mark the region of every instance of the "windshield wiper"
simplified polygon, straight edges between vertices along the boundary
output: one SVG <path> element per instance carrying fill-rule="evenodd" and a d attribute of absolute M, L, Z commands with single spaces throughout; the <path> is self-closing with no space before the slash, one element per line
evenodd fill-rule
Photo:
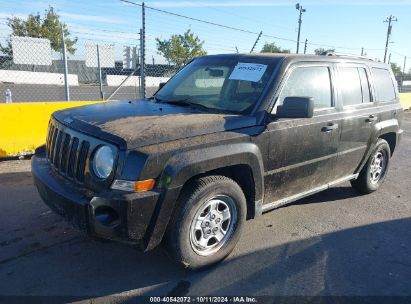
<path fill-rule="evenodd" d="M 157 103 L 162 101 L 162 100 L 155 96 L 152 96 L 147 99 L 152 100 Z"/>
<path fill-rule="evenodd" d="M 206 110 L 212 110 L 212 109 L 204 105 L 190 101 L 188 101 L 192 98 L 185 98 L 187 99 L 175 100 L 162 100 L 161 102 L 165 103 L 178 105 L 183 106 L 195 107 L 200 108 Z"/>

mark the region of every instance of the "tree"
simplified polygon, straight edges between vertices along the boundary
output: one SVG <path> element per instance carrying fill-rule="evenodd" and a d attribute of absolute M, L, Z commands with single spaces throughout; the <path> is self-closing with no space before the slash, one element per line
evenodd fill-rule
<path fill-rule="evenodd" d="M 290 53 L 290 50 L 288 49 L 283 49 L 275 44 L 274 42 L 272 43 L 270 43 L 266 42 L 263 47 L 261 51 L 261 53 Z"/>
<path fill-rule="evenodd" d="M 45 10 L 44 17 L 40 17 L 40 13 L 29 15 L 25 21 L 17 17 L 7 18 L 7 26 L 12 30 L 10 36 L 31 37 L 36 38 L 45 38 L 50 40 L 51 48 L 56 51 L 60 51 L 62 46 L 61 27 L 62 25 L 65 38 L 66 48 L 69 53 L 74 54 L 76 50 L 74 46 L 77 41 L 77 37 L 73 39 L 70 38 L 70 33 L 66 24 L 60 21 L 60 16 L 55 12 L 54 8 L 50 6 L 49 8 Z M 7 45 L 0 44 L 0 51 L 8 56 L 12 56 L 11 37 L 8 38 Z"/>
<path fill-rule="evenodd" d="M 206 55 L 207 53 L 203 48 L 204 41 L 202 41 L 189 29 L 183 34 L 178 34 L 172 35 L 170 39 L 162 40 L 156 38 L 157 47 L 158 53 L 164 57 L 168 62 L 177 66 L 180 67 L 188 63 L 194 57 Z"/>
<path fill-rule="evenodd" d="M 322 54 L 335 52 L 335 49 L 330 49 L 318 48 L 314 50 L 314 53 L 317 55 L 322 55 Z"/>
<path fill-rule="evenodd" d="M 392 62 L 391 65 L 392 70 L 394 74 L 396 77 L 401 75 L 402 73 L 401 69 L 396 63 Z"/>

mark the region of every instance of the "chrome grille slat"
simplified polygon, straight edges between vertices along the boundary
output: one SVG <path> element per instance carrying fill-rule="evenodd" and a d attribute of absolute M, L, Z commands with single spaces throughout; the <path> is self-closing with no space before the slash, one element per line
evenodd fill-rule
<path fill-rule="evenodd" d="M 56 143 L 56 145 L 54 153 L 53 163 L 57 169 L 59 169 L 61 156 L 60 151 L 61 151 L 61 147 L 63 136 L 64 133 L 60 130 L 59 129 L 57 138 Z"/>
<path fill-rule="evenodd" d="M 87 158 L 88 153 L 89 149 L 89 143 L 86 141 L 82 141 L 80 150 L 78 158 L 78 162 L 76 176 L 78 181 L 84 181 L 84 174 Z"/>
<path fill-rule="evenodd" d="M 77 169 L 77 178 L 79 181 L 83 181 L 84 179 L 84 172 L 86 164 L 87 157 L 89 148 L 89 143 L 85 141 L 83 141 L 81 145 L 81 147 L 79 155 L 79 159 Z"/>
<path fill-rule="evenodd" d="M 86 167 L 88 162 L 89 152 L 91 148 L 90 142 L 86 139 L 80 138 L 73 134 L 70 130 L 66 131 L 58 126 L 58 124 L 51 122 L 46 142 L 46 154 L 48 159 L 56 171 L 66 176 L 75 180 L 80 183 L 84 183 Z"/>
<path fill-rule="evenodd" d="M 50 154 L 50 159 L 53 164 L 54 160 L 55 152 L 56 141 L 58 133 L 58 129 L 56 127 L 53 134 L 53 136 L 51 146 L 51 152 L 50 150 L 51 156 Z"/>
<path fill-rule="evenodd" d="M 50 129 L 49 137 L 49 141 L 47 147 L 47 156 L 50 160 L 52 153 L 52 143 L 55 130 L 55 127 L 52 125 Z"/>
<path fill-rule="evenodd" d="M 68 156 L 69 149 L 69 145 L 71 140 L 71 136 L 70 135 L 66 133 L 63 140 L 63 143 L 61 151 L 61 155 L 60 160 L 61 158 L 60 164 L 60 168 L 63 173 L 67 173 Z"/>
<path fill-rule="evenodd" d="M 70 177 L 74 178 L 76 162 L 77 158 L 78 151 L 79 139 L 75 137 L 74 136 L 71 144 L 69 157 L 68 164 L 67 175 Z"/>

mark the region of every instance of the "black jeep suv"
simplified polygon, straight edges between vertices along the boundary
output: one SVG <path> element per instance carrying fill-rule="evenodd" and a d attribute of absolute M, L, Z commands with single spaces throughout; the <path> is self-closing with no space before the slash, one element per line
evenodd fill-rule
<path fill-rule="evenodd" d="M 163 242 L 171 256 L 186 267 L 198 268 L 220 261 L 231 252 L 239 239 L 244 222 L 265 212 L 346 181 L 361 193 L 369 193 L 378 189 L 385 179 L 390 159 L 400 140 L 402 109 L 400 105 L 396 83 L 389 65 L 367 59 L 333 55 L 328 56 L 236 54 L 199 57 L 185 66 L 150 98 L 142 100 L 110 102 L 58 111 L 51 117 L 46 145 L 37 149 L 32 161 L 33 176 L 40 195 L 49 207 L 92 236 L 126 242 L 148 251 Z"/>

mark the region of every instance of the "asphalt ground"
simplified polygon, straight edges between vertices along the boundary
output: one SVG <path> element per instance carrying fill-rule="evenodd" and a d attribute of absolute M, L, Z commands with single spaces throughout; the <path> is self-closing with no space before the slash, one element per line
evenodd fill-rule
<path fill-rule="evenodd" d="M 192 272 L 181 268 L 170 261 L 161 247 L 147 253 L 141 253 L 126 245 L 92 240 L 67 225 L 59 216 L 52 213 L 39 197 L 33 184 L 28 160 L 0 162 L 0 296 L 77 296 L 84 300 L 96 298 L 104 301 L 112 296 L 121 296 L 115 299 L 138 299 L 138 295 L 220 295 L 331 296 L 411 296 L 411 112 L 405 115 L 403 127 L 405 131 L 401 144 L 395 152 L 385 184 L 376 193 L 361 196 L 346 183 L 266 214 L 246 223 L 241 239 L 232 254 L 220 264 L 201 272 Z"/>

